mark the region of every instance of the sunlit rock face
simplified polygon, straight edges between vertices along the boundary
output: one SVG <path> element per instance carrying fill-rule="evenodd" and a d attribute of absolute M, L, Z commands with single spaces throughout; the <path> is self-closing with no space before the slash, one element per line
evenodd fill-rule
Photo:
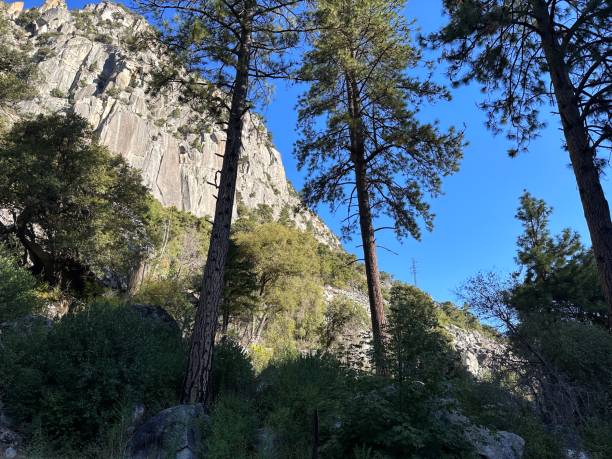
<path fill-rule="evenodd" d="M 33 22 L 15 21 L 26 13 L 17 3 L 3 5 L 4 15 L 13 21 L 14 41 L 22 46 L 31 46 L 31 52 L 37 56 L 41 78 L 36 98 L 20 104 L 18 111 L 20 115 L 72 110 L 90 121 L 100 141 L 141 171 L 145 182 L 153 194 L 162 204 L 190 212 L 198 216 L 214 216 L 216 190 L 226 140 L 224 130 L 205 122 L 204 117 L 180 101 L 180 90 L 172 87 L 158 95 L 150 95 L 151 71 L 164 59 L 162 50 L 149 46 L 140 46 L 135 38 L 150 27 L 145 19 L 117 5 L 105 2 L 87 6 L 82 10 L 68 10 L 63 0 L 49 0 L 37 10 L 41 14 Z M 316 215 L 301 206 L 299 198 L 286 177 L 280 154 L 272 145 L 264 125 L 256 115 L 248 114 L 243 133 L 244 150 L 240 161 L 236 199 L 252 210 L 261 204 L 269 205 L 277 217 L 284 208 L 299 228 L 310 227 L 320 241 L 333 245 L 338 245 L 337 239 Z"/>

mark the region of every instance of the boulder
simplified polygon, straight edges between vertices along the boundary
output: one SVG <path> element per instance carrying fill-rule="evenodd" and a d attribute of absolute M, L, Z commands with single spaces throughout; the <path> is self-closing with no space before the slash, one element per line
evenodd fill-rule
<path fill-rule="evenodd" d="M 11 459 L 17 456 L 17 446 L 21 443 L 21 439 L 18 434 L 8 428 L 8 427 L 0 425 L 0 458 L 5 459 Z"/>
<path fill-rule="evenodd" d="M 455 411 L 442 410 L 438 414 L 441 418 L 454 425 L 460 426 L 464 432 L 464 436 L 469 443 L 471 443 L 478 457 L 482 459 L 522 459 L 525 445 L 525 440 L 520 436 L 510 432 L 502 431 L 493 431 L 481 426 L 475 424 L 465 416 Z"/>
<path fill-rule="evenodd" d="M 195 459 L 203 457 L 203 444 L 202 440 L 205 427 L 209 418 L 205 415 L 203 405 L 179 405 L 164 410 L 141 425 L 135 432 L 128 442 L 124 455 L 125 459 Z"/>
<path fill-rule="evenodd" d="M 485 428 L 478 426 L 473 426 L 466 431 L 466 436 L 471 442 L 479 456 L 484 459 L 518 459 L 522 458 L 525 445 L 525 440 L 521 437 L 513 433 L 504 431 L 493 432 Z"/>
<path fill-rule="evenodd" d="M 180 333 L 180 328 L 175 320 L 166 310 L 159 306 L 144 304 L 134 304 L 130 306 L 143 320 L 150 320 L 162 325 L 165 325 Z"/>

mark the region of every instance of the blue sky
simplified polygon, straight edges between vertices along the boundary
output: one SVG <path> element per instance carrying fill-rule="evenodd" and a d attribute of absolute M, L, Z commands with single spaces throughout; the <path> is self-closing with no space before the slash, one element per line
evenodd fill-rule
<path fill-rule="evenodd" d="M 444 195 L 430 202 L 436 217 L 433 233 L 424 232 L 422 241 L 406 240 L 401 243 L 396 241 L 392 233 L 379 233 L 379 243 L 397 254 L 379 250 L 380 267 L 401 280 L 412 282 L 411 264 L 414 258 L 417 268 L 417 285 L 438 300 L 456 300 L 453 291 L 477 271 L 494 269 L 506 273 L 514 270 L 515 240 L 522 230 L 514 218 L 519 197 L 525 188 L 555 208 L 550 222 L 554 233 L 568 226 L 581 233 L 587 243 L 588 234 L 573 174 L 570 168 L 568 155 L 562 148 L 562 133 L 557 119 L 548 113 L 553 108 L 543 107 L 548 125 L 542 132 L 540 138 L 530 144 L 529 151 L 512 160 L 506 153 L 510 145 L 503 136 L 495 136 L 484 127 L 485 116 L 476 105 L 482 96 L 478 87 L 469 86 L 453 90 L 453 100 L 426 108 L 420 113 L 423 122 L 439 120 L 442 126 L 464 126 L 468 146 L 465 150 L 461 170 L 455 175 L 446 179 L 443 186 Z M 277 148 L 281 151 L 288 177 L 299 191 L 304 181 L 304 174 L 298 171 L 292 152 L 298 134 L 295 129 L 295 103 L 303 88 L 280 84 L 277 89 L 274 99 L 270 105 L 262 109 Z M 444 21 L 440 0 L 410 0 L 405 12 L 425 34 L 436 30 Z M 316 210 L 332 229 L 339 233 L 340 219 L 323 206 Z M 346 249 L 359 255 L 357 232 L 353 242 L 345 243 Z M 438 82 L 446 83 L 443 66 L 438 68 L 437 77 Z M 607 195 L 612 190 L 609 178 L 603 177 L 603 185 Z M 70 8 L 77 8 L 87 2 L 67 0 Z M 36 6 L 41 2 L 26 1 L 26 7 Z"/>

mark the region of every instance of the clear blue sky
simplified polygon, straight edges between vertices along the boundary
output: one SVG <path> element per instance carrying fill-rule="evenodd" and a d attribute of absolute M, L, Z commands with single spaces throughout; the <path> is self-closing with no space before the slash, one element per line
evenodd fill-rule
<path fill-rule="evenodd" d="M 568 226 L 581 233 L 585 242 L 589 241 L 588 234 L 573 174 L 570 168 L 568 155 L 562 148 L 562 135 L 557 119 L 544 107 L 548 123 L 540 138 L 530 144 L 529 152 L 512 160 L 505 154 L 510 145 L 503 136 L 494 137 L 484 126 L 484 115 L 475 104 L 481 99 L 479 87 L 471 86 L 453 90 L 453 101 L 424 109 L 421 114 L 423 122 L 439 120 L 442 126 L 464 126 L 468 144 L 460 172 L 444 181 L 443 189 L 445 194 L 431 202 L 436 218 L 434 232 L 423 234 L 422 241 L 407 240 L 402 243 L 397 242 L 392 233 L 379 234 L 379 243 L 394 251 L 397 255 L 379 249 L 380 267 L 401 280 L 412 282 L 411 263 L 414 258 L 417 266 L 417 285 L 438 300 L 456 300 L 453 291 L 469 277 L 482 270 L 496 269 L 502 272 L 511 272 L 514 268 L 515 241 L 521 230 L 514 217 L 519 197 L 525 188 L 554 207 L 551 224 L 554 233 Z M 297 171 L 292 149 L 298 134 L 295 129 L 296 114 L 294 109 L 297 97 L 304 88 L 280 85 L 272 103 L 262 110 L 277 148 L 281 151 L 288 177 L 299 191 L 304 181 L 304 174 Z M 410 0 L 405 12 L 425 34 L 436 30 L 444 21 L 440 0 Z M 339 232 L 340 218 L 331 214 L 326 207 L 316 209 L 324 220 L 334 231 Z M 345 243 L 346 249 L 359 254 L 357 233 L 354 242 Z M 609 178 L 603 177 L 603 184 L 608 196 L 612 189 Z M 88 2 L 68 0 L 69 8 L 77 8 Z M 440 83 L 445 81 L 443 67 L 438 67 L 437 79 Z M 36 6 L 41 3 L 28 0 L 26 7 Z"/>

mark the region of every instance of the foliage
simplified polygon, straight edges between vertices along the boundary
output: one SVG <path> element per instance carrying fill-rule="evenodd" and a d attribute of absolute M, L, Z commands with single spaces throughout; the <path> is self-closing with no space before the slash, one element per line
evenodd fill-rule
<path fill-rule="evenodd" d="M 236 233 L 233 238 L 235 246 L 230 266 L 243 266 L 242 270 L 233 269 L 229 272 L 244 278 L 234 277 L 229 284 L 248 285 L 246 290 L 232 288 L 223 308 L 237 315 L 242 314 L 244 320 L 251 322 L 253 326 L 250 332 L 250 340 L 257 341 L 261 336 L 267 323 L 282 315 L 295 319 L 306 328 L 296 330 L 296 339 L 311 337 L 316 333 L 317 323 L 309 323 L 309 318 L 321 312 L 322 304 L 320 283 L 317 279 L 318 269 L 317 244 L 312 235 L 278 223 L 270 223 L 256 224 L 251 222 L 237 225 L 241 230 Z"/>
<path fill-rule="evenodd" d="M 444 5 L 450 20 L 441 31 L 433 36 L 434 46 L 447 45 L 445 56 L 451 63 L 449 75 L 459 84 L 474 80 L 481 84 L 488 99 L 480 105 L 489 113 L 488 126 L 497 132 L 507 130 L 509 139 L 517 141 L 517 149 L 526 149 L 530 139 L 535 137 L 542 126 L 539 116 L 539 107 L 554 98 L 553 88 L 548 82 L 553 72 L 567 73 L 573 94 L 591 136 L 591 146 L 599 145 L 601 139 L 609 138 L 606 96 L 610 89 L 610 67 L 602 63 L 608 59 L 605 41 L 597 38 L 606 34 L 610 11 L 610 3 L 589 0 L 548 2 L 516 2 L 504 0 L 445 0 Z M 553 52 L 547 42 L 548 37 L 558 44 Z M 515 149 L 510 152 L 514 155 L 519 150 Z"/>
<path fill-rule="evenodd" d="M 11 45 L 11 39 L 0 42 L 0 108 L 4 108 L 20 100 L 32 98 L 36 94 L 35 83 L 38 77 L 36 67 L 34 61 L 28 53 L 17 46 Z M 12 33 L 6 21 L 0 17 L 0 32 L 6 37 L 11 37 Z"/>
<path fill-rule="evenodd" d="M 366 311 L 363 306 L 346 298 L 341 297 L 332 299 L 327 305 L 324 315 L 324 319 L 319 329 L 322 350 L 329 350 L 339 344 L 345 334 L 359 330 L 367 329 L 368 321 L 368 316 Z"/>
<path fill-rule="evenodd" d="M 19 265 L 16 259 L 4 246 L 0 244 L 0 323 L 22 317 L 40 308 L 41 302 L 38 293 L 38 284 L 35 278 L 24 268 Z"/>
<path fill-rule="evenodd" d="M 348 206 L 344 229 L 347 236 L 355 228 L 356 178 L 363 174 L 373 217 L 384 214 L 390 217 L 390 224 L 398 237 L 420 237 L 418 220 L 422 218 L 427 228 L 431 230 L 433 217 L 425 200 L 424 194 L 436 195 L 440 193 L 441 177 L 457 172 L 463 137 L 452 129 L 443 134 L 435 124 L 422 124 L 417 117 L 418 107 L 425 101 L 450 97 L 444 89 L 428 81 L 422 82 L 407 75 L 407 69 L 417 67 L 421 58 L 419 48 L 411 41 L 409 26 L 400 12 L 404 5 L 403 1 L 390 2 L 381 0 L 351 1 L 326 0 L 317 2 L 312 47 L 305 55 L 300 77 L 310 82 L 310 89 L 299 100 L 299 125 L 303 134 L 296 146 L 299 167 L 306 167 L 309 176 L 302 193 L 308 204 L 327 202 L 333 209 L 342 204 Z"/>
<path fill-rule="evenodd" d="M 495 339 L 501 339 L 500 335 L 495 328 L 482 323 L 475 315 L 470 312 L 469 305 L 464 305 L 464 308 L 459 308 L 450 302 L 444 302 L 437 305 L 436 313 L 439 326 L 443 327 L 450 324 L 454 325 L 465 330 L 474 330 L 485 336 Z"/>
<path fill-rule="evenodd" d="M 388 352 L 387 358 L 391 373 L 398 382 L 400 393 L 408 386 L 418 384 L 424 386 L 424 390 L 434 393 L 439 392 L 444 385 L 445 381 L 451 379 L 454 362 L 456 358 L 448 342 L 439 330 L 435 304 L 429 296 L 413 286 L 396 284 L 391 290 L 390 312 L 387 332 L 388 338 L 387 348 Z"/>
<path fill-rule="evenodd" d="M 259 411 L 264 414 L 264 423 L 274 431 L 278 438 L 278 457 L 295 458 L 310 457 L 313 439 L 312 422 L 316 410 L 320 420 L 321 439 L 326 439 L 334 428 L 350 390 L 351 377 L 333 360 L 328 358 L 308 357 L 302 357 L 277 362 L 264 370 L 260 376 L 261 383 L 264 389 L 259 400 Z"/>
<path fill-rule="evenodd" d="M 277 363 L 265 370 L 260 377 L 264 389 L 259 400 L 259 411 L 264 414 L 264 423 L 276 433 L 279 457 L 296 458 L 310 458 L 314 440 L 313 421 L 315 413 L 319 418 L 320 457 L 353 457 L 357 450 L 370 450 L 371 457 L 468 457 L 469 449 L 460 431 L 434 416 L 435 404 L 417 389 L 410 392 L 404 392 L 406 409 L 402 409 L 398 392 L 389 380 L 352 372 L 342 367 L 333 358 L 307 357 Z"/>
<path fill-rule="evenodd" d="M 230 339 L 224 338 L 215 348 L 215 352 L 213 357 L 211 398 L 214 400 L 221 395 L 233 395 L 247 397 L 251 395 L 254 387 L 255 377 L 254 370 L 247 354 L 240 344 Z"/>
<path fill-rule="evenodd" d="M 229 459 L 255 457 L 253 453 L 257 423 L 257 419 L 254 413 L 252 404 L 248 399 L 238 398 L 234 395 L 224 395 L 215 402 L 211 414 L 211 422 L 210 431 L 207 437 L 207 457 L 214 459 Z"/>
<path fill-rule="evenodd" d="M 146 279 L 140 287 L 137 294 L 132 297 L 132 301 L 136 303 L 156 305 L 160 306 L 170 314 L 175 319 L 184 335 L 187 335 L 192 328 L 195 317 L 195 308 L 194 301 L 189 292 L 191 287 L 184 278 L 163 278 L 155 280 Z"/>
<path fill-rule="evenodd" d="M 511 304 L 522 316 L 536 312 L 585 321 L 594 321 L 603 325 L 607 306 L 601 290 L 593 254 L 583 246 L 577 233 L 565 228 L 555 239 L 549 234 L 549 220 L 552 210 L 543 200 L 537 199 L 526 192 L 521 198 L 521 204 L 515 217 L 523 224 L 524 232 L 518 239 L 517 261 L 525 273 L 524 281 L 512 290 Z"/>
<path fill-rule="evenodd" d="M 1 388 L 8 411 L 16 420 L 30 426 L 30 432 L 38 425 L 45 439 L 58 451 L 84 447 L 92 443 L 118 420 L 117 416 L 123 408 L 135 403 L 142 403 L 152 412 L 175 401 L 184 370 L 185 348 L 180 336 L 166 325 L 143 319 L 132 308 L 99 302 L 63 317 L 50 331 L 25 336 L 19 333 L 11 335 L 4 341 L 5 351 L 1 353 L 3 371 Z"/>
<path fill-rule="evenodd" d="M 512 388 L 507 382 L 497 380 L 485 381 L 475 381 L 469 378 L 455 381 L 453 394 L 459 402 L 463 413 L 471 419 L 474 423 L 498 430 L 512 432 L 522 437 L 525 441 L 524 459 L 555 459 L 562 457 L 561 440 L 546 425 L 534 410 L 529 401 L 519 394 L 513 393 Z M 500 376 L 507 378 L 512 376 L 507 374 Z"/>
<path fill-rule="evenodd" d="M 110 269 L 117 273 L 127 273 L 132 267 L 132 262 L 149 244 L 144 224 L 148 193 L 138 172 L 130 168 L 120 156 L 111 154 L 108 150 L 92 141 L 92 133 L 85 120 L 74 114 L 54 114 L 16 123 L 8 134 L 0 140 L 0 207 L 8 210 L 13 217 L 11 223 L 3 226 L 4 231 L 14 233 L 32 260 L 33 270 L 51 284 L 58 284 L 78 290 L 82 287 L 84 272 L 91 269 L 100 274 Z"/>
<path fill-rule="evenodd" d="M 351 285 L 358 283 L 362 276 L 356 265 L 357 261 L 355 256 L 344 251 L 345 250 L 331 248 L 325 244 L 318 244 L 317 252 L 320 262 L 320 276 L 325 285 L 329 285 L 340 288 L 345 288 Z"/>

